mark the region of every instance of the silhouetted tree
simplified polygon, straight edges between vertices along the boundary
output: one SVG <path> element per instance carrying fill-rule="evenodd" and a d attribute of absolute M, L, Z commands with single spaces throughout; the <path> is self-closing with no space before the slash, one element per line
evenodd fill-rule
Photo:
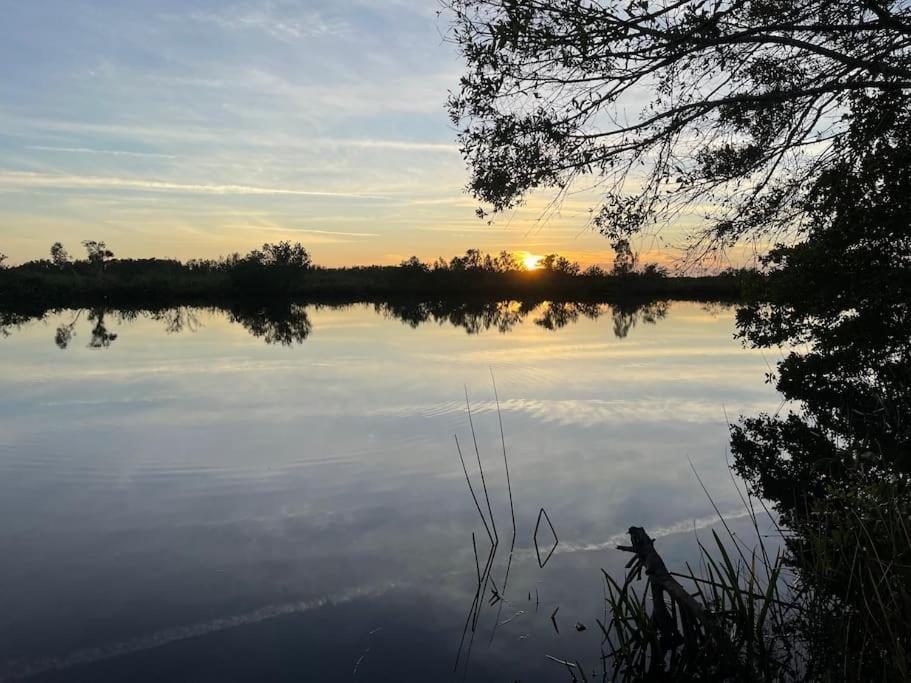
<path fill-rule="evenodd" d="M 82 243 L 87 253 L 87 258 L 89 262 L 98 272 L 102 272 L 105 267 L 105 262 L 114 257 L 114 253 L 108 249 L 104 241 L 85 240 Z"/>
<path fill-rule="evenodd" d="M 294 244 L 285 241 L 272 244 L 264 244 L 261 250 L 253 250 L 245 257 L 228 258 L 226 267 L 235 286 L 244 290 L 286 294 L 299 285 L 303 277 L 312 265 L 310 254 L 299 242 Z"/>
<path fill-rule="evenodd" d="M 8 258 L 7 254 L 0 253 L 0 269 L 3 269 L 7 267 L 5 263 Z"/>
<path fill-rule="evenodd" d="M 499 272 L 512 272 L 525 269 L 525 266 L 522 260 L 514 253 L 503 250 L 495 260 L 495 269 Z"/>
<path fill-rule="evenodd" d="M 457 256 L 452 258 L 449 265 L 450 269 L 455 271 L 470 270 L 481 270 L 483 265 L 483 260 L 480 250 L 472 248 L 465 251 L 465 255 L 461 257 Z"/>
<path fill-rule="evenodd" d="M 581 269 L 578 263 L 570 261 L 564 257 L 557 254 L 546 254 L 538 263 L 539 267 L 550 273 L 558 273 L 563 275 L 572 276 L 578 275 Z"/>
<path fill-rule="evenodd" d="M 70 257 L 68 253 L 60 242 L 55 242 L 50 249 L 51 260 L 54 266 L 60 269 L 66 268 L 70 261 Z"/>
<path fill-rule="evenodd" d="M 628 277 L 634 273 L 638 262 L 638 255 L 631 247 L 629 240 L 625 239 L 619 239 L 614 243 L 615 257 L 612 267 L 611 274 L 616 277 Z"/>
<path fill-rule="evenodd" d="M 247 258 L 257 261 L 262 265 L 294 268 L 303 270 L 311 267 L 312 263 L 311 257 L 307 249 L 299 243 L 292 244 L 286 240 L 274 244 L 264 243 L 261 251 L 253 250 Z"/>
<path fill-rule="evenodd" d="M 911 4 L 902 0 L 808 0 L 804 2 L 669 0 L 580 2 L 576 0 L 447 0 L 454 18 L 450 36 L 466 60 L 466 70 L 449 104 L 451 119 L 461 128 L 460 141 L 472 171 L 469 189 L 497 213 L 516 205 L 534 188 L 551 187 L 563 192 L 581 175 L 601 176 L 604 195 L 593 224 L 615 241 L 695 203 L 714 205 L 710 226 L 696 243 L 712 247 L 738 239 L 795 227 L 801 216 L 800 201 L 808 185 L 837 162 L 833 149 L 863 112 L 865 98 L 911 91 Z M 870 127 L 866 133 L 873 139 L 882 132 Z"/>
<path fill-rule="evenodd" d="M 784 512 L 806 509 L 808 500 L 829 494 L 833 486 L 849 490 L 865 480 L 906 478 L 911 469 L 911 354 L 911 116 L 911 108 L 901 97 L 870 98 L 862 118 L 852 122 L 849 135 L 839 144 L 837 161 L 819 177 L 806 203 L 811 226 L 806 242 L 774 248 L 765 260 L 770 271 L 764 299 L 737 312 L 740 334 L 755 347 L 792 348 L 769 379 L 797 409 L 782 417 L 777 414 L 747 418 L 735 427 L 732 449 L 736 466 L 762 496 L 777 503 Z M 869 146 L 869 126 L 879 130 L 877 143 Z"/>
<path fill-rule="evenodd" d="M 657 279 L 667 278 L 668 272 L 666 268 L 654 263 L 648 263 L 641 269 L 641 276 L 646 278 Z"/>
<path fill-rule="evenodd" d="M 430 267 L 419 259 L 417 256 L 412 256 L 404 260 L 399 265 L 399 267 L 408 271 L 425 273 L 430 271 Z"/>

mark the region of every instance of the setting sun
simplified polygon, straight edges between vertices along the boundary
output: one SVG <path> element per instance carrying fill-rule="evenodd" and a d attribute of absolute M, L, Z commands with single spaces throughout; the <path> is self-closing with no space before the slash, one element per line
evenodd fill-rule
<path fill-rule="evenodd" d="M 542 257 L 538 255 L 528 254 L 523 257 L 523 264 L 527 270 L 537 270 L 540 266 L 540 261 Z"/>

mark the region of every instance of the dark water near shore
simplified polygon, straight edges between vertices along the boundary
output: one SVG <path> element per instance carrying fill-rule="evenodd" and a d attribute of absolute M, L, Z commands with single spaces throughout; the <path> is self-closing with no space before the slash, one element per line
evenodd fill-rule
<path fill-rule="evenodd" d="M 600 665 L 601 567 L 619 574 L 627 558 L 612 548 L 629 524 L 643 525 L 656 536 L 669 564 L 696 557 L 694 526 L 701 535 L 714 521 L 712 508 L 691 469 L 693 463 L 722 512 L 743 512 L 726 466 L 727 418 L 777 408 L 779 398 L 762 380 L 777 358 L 743 348 L 733 337 L 733 308 L 681 302 L 624 315 L 608 306 L 576 312 L 545 305 L 523 311 L 504 305 L 500 317 L 429 316 L 362 305 L 302 309 L 306 322 L 202 310 L 124 316 L 97 312 L 65 312 L 7 327 L 0 350 L 0 681 L 33 675 L 35 680 L 289 680 L 462 680 L 467 659 L 469 680 L 549 680 L 566 674 L 544 654 Z M 452 670 L 477 580 L 471 533 L 486 554 L 486 537 L 466 485 L 452 435 L 457 434 L 480 486 L 463 393 L 467 385 L 493 508 L 502 537 L 510 536 L 510 518 L 490 369 L 498 386 L 519 533 L 504 604 L 483 611 L 468 654 L 465 646 L 458 675 Z M 538 568 L 531 531 L 544 506 L 560 539 L 545 569 Z M 495 580 L 500 585 L 506 553 L 499 553 Z M 548 617 L 559 604 L 557 635 Z"/>

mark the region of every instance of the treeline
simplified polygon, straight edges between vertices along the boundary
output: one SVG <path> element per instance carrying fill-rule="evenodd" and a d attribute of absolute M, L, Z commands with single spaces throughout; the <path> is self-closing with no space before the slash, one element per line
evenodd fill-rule
<path fill-rule="evenodd" d="M 755 271 L 729 271 L 713 277 L 670 277 L 664 269 L 651 263 L 641 268 L 632 254 L 618 260 L 610 272 L 596 265 L 586 269 L 558 254 L 544 255 L 531 270 L 517 254 L 503 251 L 494 256 L 471 248 L 463 255 L 426 264 L 414 256 L 394 266 L 368 266 L 331 268 L 315 265 L 307 249 L 299 243 L 282 242 L 267 244 L 244 255 L 234 254 L 216 259 L 194 259 L 184 262 L 172 259 L 118 259 L 103 241 L 84 241 L 85 257 L 73 258 L 60 242 L 51 246 L 50 257 L 4 268 L 0 258 L 0 305 L 8 308 L 24 305 L 66 306 L 87 305 L 103 301 L 123 303 L 224 301 L 239 298 L 372 298 L 399 296 L 470 297 L 613 298 L 626 296 L 736 300 L 760 278 Z"/>

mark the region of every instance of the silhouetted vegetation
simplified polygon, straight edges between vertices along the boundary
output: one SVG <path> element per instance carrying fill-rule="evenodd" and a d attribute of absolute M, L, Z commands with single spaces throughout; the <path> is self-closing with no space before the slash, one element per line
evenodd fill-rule
<path fill-rule="evenodd" d="M 755 495 L 774 506 L 783 524 L 784 556 L 770 556 L 761 540 L 750 550 L 734 535 L 704 551 L 705 573 L 688 572 L 710 618 L 695 630 L 655 588 L 655 576 L 650 576 L 651 614 L 645 597 L 607 576 L 613 620 L 604 628 L 606 648 L 622 680 L 908 680 L 911 675 L 911 217 L 911 8 L 907 2 L 702 3 L 697 1 L 516 3 L 506 0 L 452 1 L 454 38 L 468 66 L 449 108 L 473 173 L 469 190 L 498 213 L 514 206 L 536 188 L 551 187 L 562 195 L 579 176 L 596 175 L 605 191 L 592 221 L 618 250 L 615 270 L 630 266 L 629 236 L 699 205 L 712 204 L 707 223 L 692 243 L 697 258 L 746 238 L 778 241 L 765 259 L 764 289 L 737 313 L 741 338 L 757 348 L 784 348 L 785 357 L 768 377 L 785 399 L 778 412 L 742 418 L 732 425 L 733 467 Z"/>
<path fill-rule="evenodd" d="M 471 248 L 462 255 L 428 264 L 413 256 L 398 265 L 331 268 L 314 265 L 307 250 L 302 245 L 283 242 L 268 244 L 243 256 L 236 254 L 216 260 L 117 259 L 104 242 L 85 241 L 86 258 L 73 260 L 59 241 L 50 248 L 50 259 L 34 260 L 0 272 L 0 307 L 89 307 L 102 303 L 135 306 L 166 303 L 222 303 L 247 299 L 372 299 L 405 296 L 502 299 L 507 298 L 614 299 L 622 297 L 681 298 L 735 300 L 762 278 L 753 271 L 727 271 L 716 276 L 670 278 L 665 270 L 651 263 L 639 268 L 636 256 L 630 252 L 618 260 L 610 273 L 596 266 L 585 269 L 557 254 L 547 254 L 532 271 L 514 254 L 503 252 L 494 256 Z"/>
<path fill-rule="evenodd" d="M 553 188 L 561 197 L 579 177 L 594 176 L 603 194 L 592 223 L 620 247 L 634 232 L 658 225 L 694 205 L 711 206 L 705 229 L 694 234 L 697 257 L 741 239 L 800 233 L 806 225 L 801 205 L 807 187 L 839 164 L 838 149 L 854 124 L 866 118 L 866 100 L 887 100 L 911 91 L 911 9 L 906 2 L 867 2 L 859 0 L 784 2 L 771 1 L 706 3 L 699 0 L 654 0 L 650 2 L 553 0 L 529 3 L 506 0 L 448 0 L 453 24 L 449 36 L 462 53 L 467 67 L 449 104 L 451 119 L 460 129 L 461 149 L 473 173 L 468 189 L 496 214 L 514 207 L 536 188 Z M 878 130 L 861 127 L 871 145 Z"/>
<path fill-rule="evenodd" d="M 856 119 L 835 147 L 836 159 L 808 188 L 799 205 L 807 223 L 805 241 L 773 248 L 765 259 L 768 276 L 764 295 L 738 310 L 738 328 L 745 342 L 757 348 L 788 349 L 769 378 L 785 399 L 776 413 L 744 417 L 732 425 L 733 468 L 749 484 L 749 492 L 774 506 L 782 525 L 783 556 L 769 554 L 757 529 L 758 546 L 746 549 L 736 536 L 702 553 L 708 572 L 688 573 L 715 621 L 724 624 L 725 640 L 718 640 L 704 627 L 683 657 L 662 658 L 677 645 L 662 641 L 661 615 L 630 589 L 630 582 L 610 584 L 613 617 L 605 637 L 619 639 L 616 664 L 628 680 L 639 680 L 660 671 L 702 679 L 844 681 L 902 681 L 911 678 L 911 308 L 911 99 L 892 94 L 854 101 Z"/>

